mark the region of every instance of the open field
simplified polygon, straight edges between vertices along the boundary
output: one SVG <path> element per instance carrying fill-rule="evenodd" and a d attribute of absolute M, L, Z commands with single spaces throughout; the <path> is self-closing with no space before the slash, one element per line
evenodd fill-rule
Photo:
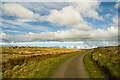
<path fill-rule="evenodd" d="M 2 47 L 2 77 L 5 78 L 47 78 L 54 69 L 58 66 L 64 61 L 71 57 L 72 56 L 81 53 L 79 52 L 88 51 L 86 50 L 71 49 L 57 48 L 37 47 Z M 120 77 L 118 72 L 119 67 L 119 63 L 120 57 L 118 47 L 99 47 L 101 48 L 92 49 L 92 51 L 86 54 L 84 58 L 84 60 L 85 66 L 89 74 L 90 78 L 94 79 L 95 78 L 114 78 L 118 79 Z M 74 59 L 77 60 L 77 58 Z M 79 57 L 78 58 L 79 60 Z"/>
<path fill-rule="evenodd" d="M 84 61 L 86 68 L 88 71 L 91 78 L 102 78 L 106 77 L 111 78 L 116 78 L 116 79 L 120 78 L 119 71 L 119 62 L 120 58 L 119 51 L 118 47 L 99 47 L 101 48 L 97 48 L 93 50 L 94 51 L 90 53 L 85 56 Z"/>
<path fill-rule="evenodd" d="M 40 47 L 3 47 L 2 50 L 2 62 L 4 63 L 8 61 L 10 59 L 15 59 L 26 57 L 24 58 L 35 56 L 47 55 L 51 55 L 52 53 L 52 55 L 56 54 L 69 53 L 76 51 L 80 51 L 79 50 L 71 49 L 66 49 L 58 48 L 54 48 Z"/>
<path fill-rule="evenodd" d="M 54 69 L 61 63 L 65 60 L 72 56 L 81 52 L 82 51 L 86 51 L 84 50 L 71 49 L 55 48 L 39 47 L 2 47 L 2 74 L 3 78 L 44 78 L 48 77 L 48 76 L 53 69 Z"/>

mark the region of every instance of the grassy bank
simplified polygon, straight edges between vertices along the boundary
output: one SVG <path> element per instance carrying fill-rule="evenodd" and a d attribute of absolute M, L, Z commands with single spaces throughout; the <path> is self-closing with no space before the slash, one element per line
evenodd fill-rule
<path fill-rule="evenodd" d="M 12 47 L 8 48 L 10 47 L 7 47 L 3 48 L 3 49 L 2 53 L 6 59 L 7 60 L 3 59 L 2 72 L 3 72 L 2 75 L 3 78 L 47 78 L 49 76 L 50 72 L 51 72 L 61 63 L 72 56 L 81 52 L 80 50 L 65 49 L 55 48 L 27 48 L 29 47 L 21 48 L 18 49 L 18 48 L 13 49 Z M 12 56 L 11 57 L 9 56 L 7 57 L 6 55 L 14 55 Z M 11 51 L 13 52 L 10 52 Z M 20 53 L 21 52 L 23 53 Z M 14 56 L 14 59 L 13 57 Z"/>
<path fill-rule="evenodd" d="M 120 78 L 119 71 L 119 63 L 120 57 L 118 49 L 118 47 L 107 47 L 103 48 L 99 48 L 95 49 L 94 53 L 92 54 L 92 58 L 102 70 L 109 78 Z"/>
<path fill-rule="evenodd" d="M 118 47 L 99 47 L 101 48 L 94 49 L 94 51 L 90 53 L 89 53 L 85 56 L 84 61 L 86 68 L 88 71 L 90 78 L 104 78 L 105 75 L 106 76 L 109 78 L 114 78 L 116 79 L 120 77 L 118 73 L 120 72 L 118 72 L 119 70 L 119 61 L 120 57 L 118 49 Z M 104 73 L 104 76 L 102 74 Z"/>
<path fill-rule="evenodd" d="M 91 58 L 92 52 L 88 53 L 87 55 L 85 55 L 84 59 L 84 63 L 89 75 L 91 79 L 96 78 L 105 78 L 102 74 L 100 70 L 94 63 Z"/>

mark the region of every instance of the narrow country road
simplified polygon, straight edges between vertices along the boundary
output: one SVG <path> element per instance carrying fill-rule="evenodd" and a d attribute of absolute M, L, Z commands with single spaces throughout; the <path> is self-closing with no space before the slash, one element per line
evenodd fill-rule
<path fill-rule="evenodd" d="M 89 52 L 91 51 L 85 51 L 87 52 L 83 52 L 77 55 L 73 56 L 61 64 L 53 71 L 49 77 L 50 78 L 89 78 L 89 76 L 84 65 L 83 60 L 84 56 Z"/>

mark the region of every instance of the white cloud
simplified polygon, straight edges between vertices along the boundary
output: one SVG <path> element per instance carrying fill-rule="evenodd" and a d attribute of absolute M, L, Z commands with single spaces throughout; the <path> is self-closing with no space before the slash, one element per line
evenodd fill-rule
<path fill-rule="evenodd" d="M 15 21 L 22 22 L 28 22 L 37 21 L 34 19 L 18 19 Z"/>
<path fill-rule="evenodd" d="M 3 4 L 2 7 L 3 15 L 16 17 L 21 18 L 22 18 L 21 21 L 31 21 L 35 21 L 35 19 L 40 19 L 38 20 L 44 21 L 45 19 L 45 17 L 40 15 L 37 13 L 35 13 L 28 9 L 19 4 L 13 3 L 5 3 L 7 4 Z M 24 20 L 22 20 L 23 18 Z M 19 18 L 19 20 L 20 20 L 20 19 Z M 27 20 L 25 20 L 25 19 L 26 19 Z"/>
<path fill-rule="evenodd" d="M 0 39 L 6 41 L 16 41 L 16 37 L 14 36 L 12 36 L 8 34 L 1 32 L 0 33 Z"/>
<path fill-rule="evenodd" d="M 101 16 L 99 16 L 98 12 L 95 10 L 99 9 L 99 7 L 100 3 L 94 2 L 82 2 L 78 3 L 71 3 L 72 6 L 69 6 L 65 7 L 60 10 L 51 10 L 50 14 L 46 17 L 46 20 L 57 25 L 63 26 L 64 25 L 69 26 L 67 27 L 71 27 L 75 29 L 88 30 L 92 29 L 90 28 L 92 27 L 88 26 L 88 22 L 84 20 L 83 16 L 84 17 L 86 17 L 96 19 L 103 20 L 103 17 Z"/>
<path fill-rule="evenodd" d="M 6 30 L 4 31 L 9 32 L 20 33 L 25 33 L 27 32 L 17 31 L 10 30 Z"/>
<path fill-rule="evenodd" d="M 93 30 L 91 33 L 91 38 L 95 39 L 104 40 L 118 40 L 118 16 L 114 16 L 112 19 L 113 23 L 112 22 L 111 27 L 108 27 L 107 30 L 97 29 L 98 30 Z"/>
<path fill-rule="evenodd" d="M 7 3 L 2 5 L 3 13 L 4 15 L 13 16 L 19 17 L 22 18 L 33 18 L 34 17 L 34 13 L 31 11 L 18 4 L 14 3 Z"/>
<path fill-rule="evenodd" d="M 105 17 L 107 18 L 111 16 L 110 14 L 106 14 Z"/>
<path fill-rule="evenodd" d="M 120 1 L 118 1 L 114 7 L 115 8 L 120 8 Z"/>
<path fill-rule="evenodd" d="M 110 27 L 106 30 L 98 29 L 97 30 L 93 30 L 91 33 L 90 38 L 94 40 L 118 40 L 118 29 L 114 27 Z"/>
<path fill-rule="evenodd" d="M 2 37 L 6 36 L 6 34 L 1 32 L 0 33 L 0 39 L 2 39 Z"/>
<path fill-rule="evenodd" d="M 27 41 L 42 40 L 71 40 L 69 39 L 74 40 L 78 39 L 81 40 L 85 38 L 88 38 L 89 34 L 89 32 L 88 31 L 84 31 L 75 29 L 72 29 L 63 31 L 51 32 L 42 32 L 39 34 L 35 34 L 37 33 L 30 32 L 25 35 L 16 35 L 17 38 L 19 38 L 19 41 Z"/>
<path fill-rule="evenodd" d="M 64 8 L 60 11 L 56 10 L 52 10 L 50 13 L 50 14 L 47 18 L 47 20 L 56 24 L 61 25 L 73 25 L 77 23 L 82 20 L 83 22 L 83 20 L 79 14 L 79 13 L 74 10 L 72 6 L 69 6 Z"/>
<path fill-rule="evenodd" d="M 82 18 L 82 16 L 71 6 L 67 6 L 69 7 L 64 7 L 63 9 L 58 11 L 59 10 L 53 10 L 49 13 L 51 14 L 47 16 L 47 21 L 48 21 L 55 24 L 59 25 L 63 26 L 61 25 L 66 25 L 73 28 L 82 29 L 89 29 L 89 28 L 86 21 Z"/>
<path fill-rule="evenodd" d="M 112 23 L 110 28 L 109 26 L 107 30 L 103 30 L 101 29 L 97 30 L 96 34 L 94 35 L 98 36 L 97 35 L 101 35 L 101 39 L 105 40 L 103 39 L 112 40 L 118 40 L 118 15 L 114 16 L 112 19 L 113 23 Z M 99 33 L 100 34 L 98 34 L 98 33 Z"/>
<path fill-rule="evenodd" d="M 117 15 L 112 18 L 113 24 L 112 22 L 111 26 L 116 27 L 118 27 L 118 15 Z"/>
<path fill-rule="evenodd" d="M 55 9 L 60 9 L 64 7 L 69 5 L 69 3 L 65 2 L 66 3 L 62 2 L 37 2 L 39 3 L 33 2 L 26 2 L 28 3 L 20 2 L 22 3 L 17 3 L 24 6 L 25 7 L 35 11 L 39 13 L 41 10 L 41 12 L 45 12 L 45 14 L 49 12 L 50 10 Z"/>
<path fill-rule="evenodd" d="M 118 3 L 113 7 L 118 8 Z"/>
<path fill-rule="evenodd" d="M 99 9 L 99 7 L 100 3 L 96 2 L 81 2 L 77 3 L 72 3 L 76 10 L 80 13 L 85 17 L 96 19 L 103 20 L 103 17 L 101 16 L 99 16 L 98 12 L 95 10 Z"/>
<path fill-rule="evenodd" d="M 45 26 L 39 26 L 39 25 L 31 25 L 29 23 L 25 23 L 25 22 L 28 22 L 31 21 L 31 20 L 28 19 L 16 19 L 16 20 L 7 20 L 7 19 L 2 19 L 2 27 L 4 27 L 4 28 L 12 28 L 12 29 L 17 29 L 18 31 L 19 29 L 24 29 L 24 30 L 36 30 L 36 31 L 50 31 L 51 29 Z M 32 20 L 32 21 L 34 21 Z M 36 20 L 35 21 L 36 21 Z"/>
<path fill-rule="evenodd" d="M 71 40 L 73 41 L 80 40 L 78 41 L 83 40 L 87 40 L 85 39 L 90 40 L 116 40 L 114 41 L 118 40 L 118 29 L 114 27 L 110 27 L 106 30 L 99 29 L 95 30 L 87 31 L 76 29 L 72 29 L 59 31 L 53 32 L 42 32 L 39 34 L 35 34 L 37 33 L 30 32 L 24 35 L 18 35 L 14 36 L 13 41 L 27 41 L 42 40 L 62 40 L 66 41 L 65 40 L 69 41 Z M 5 34 L 4 36 L 6 36 L 2 39 L 6 40 L 4 39 L 8 40 L 10 39 L 11 42 L 11 37 L 13 37 L 9 35 L 9 38 L 8 36 L 8 35 Z"/>

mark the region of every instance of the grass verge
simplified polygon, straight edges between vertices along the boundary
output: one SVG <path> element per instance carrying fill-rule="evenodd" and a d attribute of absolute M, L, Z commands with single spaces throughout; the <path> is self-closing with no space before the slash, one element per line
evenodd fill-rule
<path fill-rule="evenodd" d="M 84 63 L 90 77 L 90 78 L 94 80 L 94 78 L 106 78 L 101 74 L 103 73 L 99 70 L 101 69 L 98 69 L 98 68 L 94 63 L 91 58 L 92 52 L 91 52 L 87 54 L 86 54 L 84 58 Z"/>

